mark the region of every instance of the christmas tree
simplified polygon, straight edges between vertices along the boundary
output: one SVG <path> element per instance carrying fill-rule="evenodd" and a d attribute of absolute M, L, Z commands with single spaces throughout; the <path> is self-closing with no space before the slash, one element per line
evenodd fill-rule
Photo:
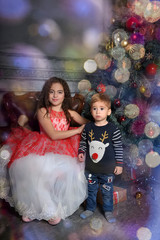
<path fill-rule="evenodd" d="M 86 102 L 83 113 L 84 117 L 91 118 L 89 107 L 90 100 L 92 95 L 97 92 L 105 92 L 110 96 L 112 103 L 112 113 L 109 120 L 113 122 L 121 129 L 124 149 L 124 164 L 129 172 L 129 180 L 152 177 L 157 178 L 155 174 L 160 162 L 160 98 L 160 21 L 160 2 L 148 0 L 130 0 L 121 2 L 121 6 L 115 7 L 113 11 L 113 17 L 110 29 L 110 34 L 104 34 L 102 43 L 99 46 L 99 50 L 94 59 L 88 59 L 84 64 L 84 68 L 86 72 L 85 79 L 79 82 L 78 89 L 85 97 Z"/>

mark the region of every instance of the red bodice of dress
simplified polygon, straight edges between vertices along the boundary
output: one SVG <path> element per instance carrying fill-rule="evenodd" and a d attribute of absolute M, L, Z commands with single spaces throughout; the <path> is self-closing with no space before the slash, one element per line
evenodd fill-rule
<path fill-rule="evenodd" d="M 80 138 L 80 135 L 76 135 L 72 137 L 64 139 L 58 140 L 51 140 L 45 133 L 41 126 L 40 127 L 40 133 L 31 131 L 25 128 L 16 128 L 12 129 L 12 133 L 9 137 L 6 143 L 10 145 L 12 151 L 12 155 L 9 163 L 8 166 L 10 166 L 16 159 L 24 157 L 30 154 L 45 155 L 46 153 L 51 152 L 55 154 L 68 155 L 73 157 L 77 157 Z M 51 110 L 50 117 L 52 123 L 54 128 L 59 131 L 66 131 L 70 129 L 65 116 L 64 112 L 58 112 Z M 33 160 L 33 165 L 34 163 L 34 158 Z"/>

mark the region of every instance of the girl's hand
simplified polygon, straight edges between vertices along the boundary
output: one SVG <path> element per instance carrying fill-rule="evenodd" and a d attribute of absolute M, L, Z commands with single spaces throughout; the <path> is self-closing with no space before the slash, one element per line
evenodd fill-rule
<path fill-rule="evenodd" d="M 85 126 L 85 124 L 83 124 L 83 125 L 77 128 L 78 132 L 78 134 L 81 134 Z"/>
<path fill-rule="evenodd" d="M 78 155 L 78 159 L 80 162 L 84 162 L 85 158 L 83 153 L 81 153 Z"/>
<path fill-rule="evenodd" d="M 114 172 L 115 175 L 118 175 L 122 173 L 123 169 L 122 167 L 118 166 L 116 166 Z"/>

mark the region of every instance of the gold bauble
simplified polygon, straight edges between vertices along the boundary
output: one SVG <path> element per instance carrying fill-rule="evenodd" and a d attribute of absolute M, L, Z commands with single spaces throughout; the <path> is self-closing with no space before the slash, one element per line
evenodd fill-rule
<path fill-rule="evenodd" d="M 128 45 L 128 41 L 126 40 L 122 40 L 121 42 L 121 46 L 124 47 L 126 47 Z"/>
<path fill-rule="evenodd" d="M 114 46 L 114 44 L 112 40 L 109 40 L 106 44 L 106 50 L 112 49 Z"/>
<path fill-rule="evenodd" d="M 139 89 L 140 92 L 143 93 L 146 91 L 146 88 L 142 85 Z"/>
<path fill-rule="evenodd" d="M 139 190 L 138 193 L 137 191 L 135 195 L 136 199 L 138 199 L 142 198 L 142 194 Z"/>

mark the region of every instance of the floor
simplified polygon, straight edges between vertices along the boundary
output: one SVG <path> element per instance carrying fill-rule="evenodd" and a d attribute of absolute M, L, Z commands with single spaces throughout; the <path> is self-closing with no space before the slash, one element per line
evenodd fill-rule
<path fill-rule="evenodd" d="M 159 204 L 160 196 L 159 183 L 155 181 L 151 181 L 146 184 L 138 183 L 130 183 L 125 186 L 127 189 L 127 200 L 114 206 L 114 214 L 117 220 L 116 223 L 108 223 L 105 219 L 101 210 L 101 206 L 99 204 L 94 214 L 86 220 L 82 220 L 79 215 L 83 210 L 85 206 L 82 206 L 71 216 L 67 219 L 62 221 L 56 226 L 52 226 L 44 221 L 35 221 L 28 223 L 22 223 L 20 216 L 1 199 L 0 206 L 0 240 L 151 240 L 160 240 L 160 209 Z M 139 191 L 141 195 L 135 195 Z"/>

